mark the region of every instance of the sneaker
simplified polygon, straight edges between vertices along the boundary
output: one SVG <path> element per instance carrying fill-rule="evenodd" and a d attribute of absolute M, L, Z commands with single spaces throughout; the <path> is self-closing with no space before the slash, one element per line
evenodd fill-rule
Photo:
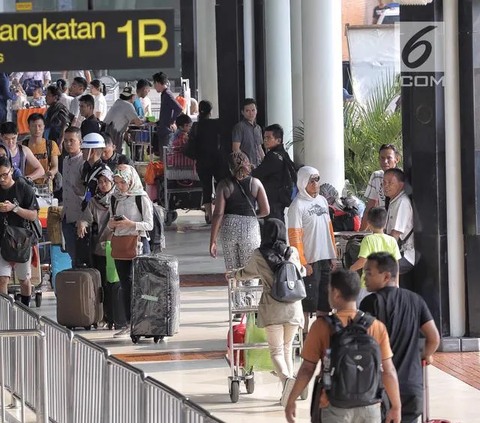
<path fill-rule="evenodd" d="M 287 404 L 289 396 L 293 389 L 295 383 L 295 379 L 293 378 L 287 378 L 285 382 L 284 387 L 280 401 L 281 406 L 285 408 Z"/>
<path fill-rule="evenodd" d="M 122 329 L 118 332 L 113 335 L 114 338 L 129 338 L 130 336 L 130 327 L 126 326 L 128 327 L 126 327 Z"/>

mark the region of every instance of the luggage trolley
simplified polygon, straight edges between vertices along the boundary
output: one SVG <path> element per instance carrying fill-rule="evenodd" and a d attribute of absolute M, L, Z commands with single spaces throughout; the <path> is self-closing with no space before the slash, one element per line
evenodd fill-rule
<path fill-rule="evenodd" d="M 247 369 L 240 364 L 241 359 L 239 352 L 252 349 L 265 349 L 269 348 L 267 342 L 259 343 L 234 343 L 233 336 L 233 315 L 240 314 L 257 313 L 258 307 L 263 290 L 261 283 L 257 286 L 245 286 L 239 285 L 235 279 L 229 278 L 228 282 L 229 312 L 229 331 L 228 340 L 229 350 L 225 358 L 231 370 L 231 374 L 228 378 L 230 399 L 234 403 L 238 402 L 240 390 L 240 382 L 244 382 L 248 394 L 252 394 L 255 388 L 254 373 L 253 369 Z M 297 349 L 301 349 L 303 344 L 302 331 L 301 328 L 293 344 L 292 352 L 295 360 L 295 353 Z M 246 305 L 238 305 L 238 296 L 247 295 Z M 300 398 L 303 400 L 308 397 L 308 386 L 302 393 Z"/>
<path fill-rule="evenodd" d="M 152 145 L 153 137 L 156 136 L 156 130 L 155 126 L 147 123 L 141 126 L 131 126 L 128 128 L 130 153 L 131 159 L 134 161 L 135 165 L 146 165 L 153 160 L 152 149 Z M 146 162 L 145 158 L 148 152 L 150 160 Z"/>
<path fill-rule="evenodd" d="M 181 209 L 199 210 L 203 202 L 203 190 L 196 171 L 195 161 L 184 156 L 181 148 L 177 147 L 164 147 L 163 153 L 164 173 L 162 186 L 163 192 L 158 198 L 163 198 L 165 213 L 165 223 L 168 227 L 175 221 L 178 216 L 176 210 Z"/>

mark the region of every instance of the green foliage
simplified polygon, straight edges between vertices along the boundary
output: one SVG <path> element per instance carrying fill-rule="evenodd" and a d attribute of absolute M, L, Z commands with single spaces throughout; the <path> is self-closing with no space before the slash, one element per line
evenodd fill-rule
<path fill-rule="evenodd" d="M 344 111 L 346 124 L 344 137 L 345 145 L 345 177 L 350 182 L 352 191 L 358 195 L 363 195 L 372 172 L 379 169 L 378 152 L 382 144 L 393 144 L 401 151 L 402 118 L 400 109 L 395 111 L 393 102 L 400 94 L 400 86 L 397 79 L 385 78 L 374 90 L 371 97 L 364 106 L 354 101 L 347 104 Z"/>

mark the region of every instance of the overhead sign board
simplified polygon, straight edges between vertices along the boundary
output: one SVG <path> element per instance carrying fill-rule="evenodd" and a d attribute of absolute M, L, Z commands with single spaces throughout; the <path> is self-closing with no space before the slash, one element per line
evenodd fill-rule
<path fill-rule="evenodd" d="M 33 3 L 31 2 L 25 2 L 17 0 L 16 3 L 16 11 L 29 11 L 33 10 Z"/>
<path fill-rule="evenodd" d="M 171 68 L 175 66 L 174 25 L 174 9 L 160 9 L 159 10 L 115 11 L 63 12 L 14 14 L 0 13 L 0 71 L 36 71 L 59 70 L 112 69 L 151 68 Z"/>

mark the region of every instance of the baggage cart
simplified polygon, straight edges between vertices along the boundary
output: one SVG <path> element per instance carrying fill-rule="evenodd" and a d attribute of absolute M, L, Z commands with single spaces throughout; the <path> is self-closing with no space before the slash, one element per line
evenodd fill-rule
<path fill-rule="evenodd" d="M 229 278 L 228 283 L 229 317 L 228 352 L 225 357 L 231 371 L 228 381 L 230 398 L 233 403 L 238 402 L 240 391 L 240 383 L 244 381 L 246 388 L 247 394 L 253 394 L 255 386 L 255 380 L 254 369 L 246 369 L 241 361 L 240 351 L 248 350 L 269 349 L 268 342 L 260 343 L 244 343 L 234 342 L 233 332 L 234 324 L 234 316 L 240 314 L 256 313 L 258 308 L 263 289 L 263 285 L 251 286 L 246 286 L 233 278 Z M 294 341 L 292 351 L 294 359 L 295 359 L 297 349 L 301 349 L 303 345 L 303 332 L 301 328 Z M 302 401 L 308 397 L 308 386 L 301 395 Z M 245 296 L 245 300 L 239 301 L 240 296 Z"/>
<path fill-rule="evenodd" d="M 146 165 L 153 160 L 152 145 L 153 140 L 156 135 L 156 127 L 149 123 L 147 123 L 141 126 L 130 126 L 127 131 L 128 137 L 128 142 L 130 150 L 130 156 L 135 165 Z M 149 156 L 149 160 L 146 159 L 147 155 Z"/>
<path fill-rule="evenodd" d="M 163 206 L 165 210 L 165 223 L 168 227 L 177 219 L 178 215 L 176 211 L 180 209 L 195 210 L 200 210 L 203 204 L 203 191 L 202 186 L 196 171 L 195 161 L 183 155 L 182 147 L 164 147 L 163 152 L 164 176 L 159 181 L 159 198 L 163 199 Z"/>

